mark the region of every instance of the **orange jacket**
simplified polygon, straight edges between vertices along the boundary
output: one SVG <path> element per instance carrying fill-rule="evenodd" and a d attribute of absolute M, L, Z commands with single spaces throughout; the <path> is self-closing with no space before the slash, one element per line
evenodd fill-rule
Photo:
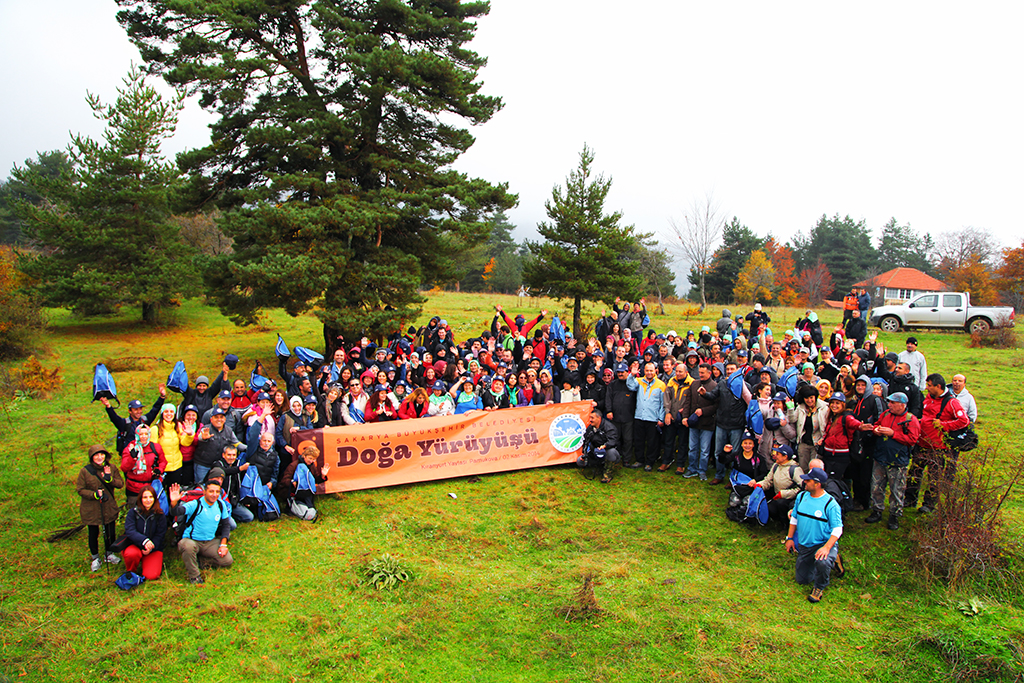
<path fill-rule="evenodd" d="M 848 295 L 843 298 L 844 306 L 844 310 L 858 310 L 859 306 L 859 301 L 857 296 L 853 295 Z"/>

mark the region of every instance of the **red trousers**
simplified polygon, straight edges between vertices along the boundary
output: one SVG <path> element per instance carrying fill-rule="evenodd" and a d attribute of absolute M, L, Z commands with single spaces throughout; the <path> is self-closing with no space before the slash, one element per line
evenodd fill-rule
<path fill-rule="evenodd" d="M 138 573 L 136 570 L 141 562 L 142 568 L 141 574 L 149 581 L 158 579 L 162 572 L 162 567 L 163 555 L 162 551 L 153 551 L 147 555 L 143 555 L 142 549 L 134 545 L 129 545 L 123 553 L 123 557 L 125 564 L 125 570 Z"/>

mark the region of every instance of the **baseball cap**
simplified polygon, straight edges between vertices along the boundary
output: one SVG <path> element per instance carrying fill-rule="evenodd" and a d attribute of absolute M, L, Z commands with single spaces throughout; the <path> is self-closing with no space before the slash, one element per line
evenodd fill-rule
<path fill-rule="evenodd" d="M 629 369 L 627 364 L 623 361 L 618 361 L 620 362 L 615 363 L 614 370 L 616 373 L 621 372 L 628 372 Z"/>
<path fill-rule="evenodd" d="M 222 409 L 219 407 L 214 407 L 211 412 L 211 416 L 226 415 L 226 411 Z"/>
<path fill-rule="evenodd" d="M 446 387 L 445 383 L 441 380 L 436 380 L 432 386 L 432 390 L 438 390 L 445 391 Z"/>
<path fill-rule="evenodd" d="M 218 398 L 223 399 L 228 399 L 232 398 L 232 393 L 228 390 L 223 390 L 218 394 Z"/>
<path fill-rule="evenodd" d="M 819 483 L 825 483 L 829 478 L 827 473 L 822 468 L 813 468 L 806 474 L 801 474 L 800 477 L 802 481 L 814 480 Z"/>
<path fill-rule="evenodd" d="M 312 395 L 308 395 L 310 396 L 306 396 L 304 400 L 304 404 L 317 404 L 317 398 Z"/>
<path fill-rule="evenodd" d="M 129 401 L 128 408 L 132 409 L 136 409 L 144 407 L 144 403 L 137 399 Z"/>
<path fill-rule="evenodd" d="M 908 402 L 908 398 L 906 394 L 902 392 L 896 392 L 887 396 L 887 401 L 892 402 L 907 404 Z"/>
<path fill-rule="evenodd" d="M 841 392 L 834 392 L 829 398 L 829 402 L 835 401 L 839 401 L 845 404 L 846 400 L 845 395 Z"/>
<path fill-rule="evenodd" d="M 778 452 L 786 455 L 791 458 L 793 457 L 793 451 L 791 447 L 785 444 L 780 444 L 773 447 L 773 452 Z"/>
<path fill-rule="evenodd" d="M 264 400 L 272 400 L 270 396 L 267 392 L 259 392 L 257 395 L 256 399 L 257 401 Z"/>

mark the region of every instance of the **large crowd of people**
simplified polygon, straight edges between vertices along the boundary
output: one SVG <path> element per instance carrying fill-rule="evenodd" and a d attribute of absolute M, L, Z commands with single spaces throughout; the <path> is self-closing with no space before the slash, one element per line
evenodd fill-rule
<path fill-rule="evenodd" d="M 888 350 L 865 327 L 866 312 L 854 308 L 827 334 L 813 310 L 777 336 L 760 304 L 744 317 L 725 309 L 717 323 L 684 332 L 651 330 L 644 302 L 620 302 L 602 314 L 589 339 L 578 339 L 546 310 L 531 319 L 510 316 L 498 305 L 488 330 L 462 341 L 439 315 L 378 345 L 365 338 L 337 349 L 326 359 L 307 349 L 293 357 L 279 345 L 276 379 L 258 362 L 250 373 L 239 371 L 237 356 L 226 357 L 215 380 L 200 374 L 192 386 L 176 386 L 182 401 L 170 405 L 164 384 L 150 409 L 134 398 L 122 418 L 105 398 L 100 398 L 117 433 L 115 453 L 94 445 L 78 479 L 82 519 L 88 527 L 92 571 L 119 558 L 108 548 L 126 544 L 124 562 L 150 579 L 160 576 L 164 544 L 176 539 L 190 582 L 203 582 L 200 564 L 230 566 L 229 538 L 238 523 L 275 519 L 283 512 L 308 520 L 316 520 L 316 489 L 331 473 L 313 442 L 301 439 L 302 430 L 581 401 L 592 403 L 580 465 L 600 465 L 601 482 L 611 482 L 621 466 L 731 487 L 733 509 L 763 496 L 770 517 L 789 528 L 787 539 L 798 553 L 797 580 L 814 584 L 811 601 L 820 600 L 837 553 L 843 521 L 827 503 L 845 490 L 849 509 L 869 511 L 865 523 L 883 519 L 888 491 L 888 528 L 897 530 L 904 508 L 916 506 L 924 472 L 930 475 L 919 511 L 929 513 L 938 502 L 939 481 L 954 476 L 958 450 L 953 436 L 969 432 L 978 412 L 962 374 L 950 382 L 929 370 L 913 336 L 899 354 Z M 125 486 L 129 513 L 124 537 L 115 542 L 115 490 Z"/>

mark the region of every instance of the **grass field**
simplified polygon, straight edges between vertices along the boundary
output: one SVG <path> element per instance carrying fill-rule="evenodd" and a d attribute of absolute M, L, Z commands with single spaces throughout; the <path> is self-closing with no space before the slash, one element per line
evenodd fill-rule
<path fill-rule="evenodd" d="M 783 552 L 779 530 L 741 527 L 724 518 L 726 491 L 666 474 L 625 471 L 608 487 L 586 480 L 572 467 L 550 468 L 365 491 L 324 498 L 322 520 L 313 525 L 290 518 L 242 527 L 232 538 L 233 568 L 208 572 L 205 586 L 189 586 L 176 553 L 169 552 L 164 577 L 127 595 L 112 586 L 117 571 L 89 573 L 85 534 L 53 545 L 44 540 L 55 528 L 78 517 L 73 483 L 90 443 L 113 442 L 113 431 L 99 404 L 89 404 L 92 364 L 104 360 L 137 368 L 115 372 L 120 395 L 152 401 L 175 360 L 184 359 L 192 376 L 217 373 L 224 353 L 237 353 L 246 377 L 256 357 L 270 365 L 278 330 L 290 345 L 322 346 L 320 329 L 313 317 L 293 319 L 273 311 L 263 332 L 236 328 L 214 310 L 187 301 L 170 326 L 144 329 L 125 317 L 84 323 L 55 311 L 44 365 L 60 368 L 66 384 L 53 399 L 21 401 L 0 419 L 7 472 L 0 482 L 0 594 L 0 680 L 119 681 L 156 679 L 189 681 L 392 680 L 511 681 L 787 681 L 802 680 L 855 681 L 1020 680 L 1024 667 L 1024 599 L 1010 590 L 953 592 L 929 581 L 908 559 L 916 511 L 895 534 L 854 514 L 841 543 L 851 568 L 815 607 L 792 579 L 792 558 Z M 968 350 L 964 333 L 917 332 L 931 372 L 965 372 L 979 404 L 982 444 L 995 446 L 1004 462 L 1020 458 L 1024 351 Z M 432 292 L 422 322 L 435 312 L 448 319 L 460 339 L 487 326 L 494 303 L 529 316 L 544 307 L 559 311 L 557 302 L 528 299 L 528 311 L 513 297 Z M 413 573 L 413 581 L 392 592 L 378 592 L 359 582 L 360 567 L 388 551 Z M 589 574 L 595 574 L 599 617 L 577 623 L 558 614 Z M 652 327 L 681 331 L 712 323 L 720 311 L 709 309 L 702 319 L 683 320 L 683 306 L 667 306 L 667 316 L 652 316 Z M 1016 490 L 1006 512 L 1010 533 L 1020 539 L 1024 497 Z M 772 326 L 778 333 L 795 320 L 799 311 L 774 309 Z M 959 605 L 973 598 L 979 612 L 966 617 Z M 905 333 L 881 338 L 898 351 Z M 822 313 L 825 328 L 839 320 L 838 311 Z"/>

